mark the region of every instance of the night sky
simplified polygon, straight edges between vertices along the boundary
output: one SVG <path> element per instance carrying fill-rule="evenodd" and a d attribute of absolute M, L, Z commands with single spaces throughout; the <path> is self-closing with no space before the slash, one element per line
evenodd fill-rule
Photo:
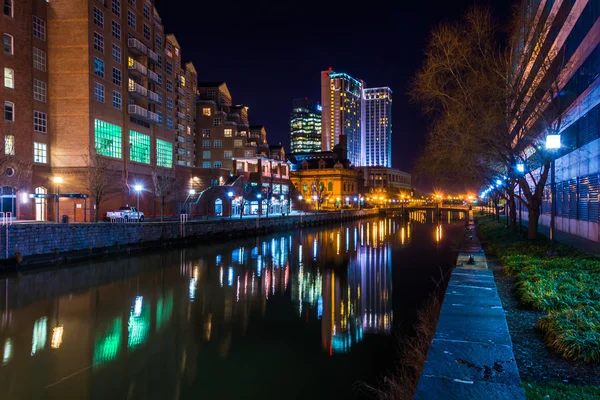
<path fill-rule="evenodd" d="M 406 93 L 411 79 L 423 61 L 425 44 L 431 29 L 442 21 L 457 19 L 473 4 L 491 4 L 501 21 L 510 13 L 510 0 L 382 1 L 345 2 L 279 1 L 255 1 L 235 2 L 223 1 L 155 0 L 167 33 L 174 33 L 181 46 L 184 61 L 193 61 L 201 81 L 226 81 L 234 103 L 250 106 L 250 124 L 265 124 L 270 144 L 282 143 L 289 150 L 289 118 L 294 97 L 308 97 L 320 102 L 320 71 L 330 68 L 365 81 L 368 87 L 389 86 L 393 91 L 393 167 L 411 172 L 417 156 L 424 146 L 427 122 L 416 105 L 411 103 Z"/>

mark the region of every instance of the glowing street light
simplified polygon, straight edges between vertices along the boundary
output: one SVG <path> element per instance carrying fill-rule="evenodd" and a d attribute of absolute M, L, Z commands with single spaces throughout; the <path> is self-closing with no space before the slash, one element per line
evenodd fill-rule
<path fill-rule="evenodd" d="M 552 256 L 555 252 L 555 237 L 554 232 L 555 226 L 556 204 L 556 195 L 555 158 L 553 155 L 551 163 L 551 207 L 550 234 L 551 246 L 550 253 Z M 546 135 L 546 150 L 556 150 L 560 149 L 561 145 L 560 135 Z"/>
<path fill-rule="evenodd" d="M 138 184 L 136 184 L 135 186 L 134 184 L 134 189 L 137 193 L 137 221 L 140 222 L 140 213 L 139 209 L 140 197 L 140 193 L 143 189 L 142 185 Z"/>
<path fill-rule="evenodd" d="M 60 206 L 59 200 L 60 190 L 60 184 L 63 183 L 63 178 L 59 176 L 54 176 L 53 181 L 55 183 L 56 187 L 56 195 L 55 199 L 56 207 L 56 220 L 57 224 L 59 222 Z"/>

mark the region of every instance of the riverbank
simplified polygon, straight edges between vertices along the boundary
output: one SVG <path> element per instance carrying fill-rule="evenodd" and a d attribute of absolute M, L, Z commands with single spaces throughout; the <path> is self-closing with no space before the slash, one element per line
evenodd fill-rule
<path fill-rule="evenodd" d="M 172 222 L 61 224 L 46 223 L 36 224 L 15 224 L 0 230 L 0 254 L 4 259 L 2 263 L 2 272 L 6 272 L 46 265 L 80 261 L 135 253 L 150 249 L 192 245 L 209 241 L 256 235 L 305 227 L 315 226 L 377 216 L 379 210 L 362 210 L 326 213 L 310 213 L 264 218 L 225 219 L 219 220 L 194 220 L 183 223 L 178 221 Z"/>
<path fill-rule="evenodd" d="M 548 395 L 553 399 L 588 399 L 597 398 L 600 385 L 600 364 L 581 361 L 573 361 L 560 356 L 559 344 L 577 334 L 580 342 L 598 346 L 598 325 L 594 328 L 592 319 L 573 325 L 569 325 L 570 332 L 568 336 L 560 333 L 561 325 L 551 326 L 553 330 L 546 334 L 540 330 L 539 321 L 548 320 L 548 316 L 557 320 L 558 316 L 580 312 L 582 307 L 598 308 L 598 301 L 583 301 L 582 297 L 597 293 L 598 274 L 600 263 L 590 255 L 564 245 L 558 246 L 560 257 L 548 258 L 549 243 L 546 238 L 529 241 L 504 228 L 504 224 L 495 222 L 485 218 L 479 218 L 479 227 L 485 238 L 489 267 L 493 271 L 501 300 L 506 313 L 518 367 L 528 399 L 541 399 Z M 576 353 L 576 358 L 582 358 L 584 353 Z M 550 339 L 558 335 L 559 339 Z"/>

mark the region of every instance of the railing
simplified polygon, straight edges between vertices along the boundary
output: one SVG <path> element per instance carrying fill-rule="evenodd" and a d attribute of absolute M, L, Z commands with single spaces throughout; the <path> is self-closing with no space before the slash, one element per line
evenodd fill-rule
<path fill-rule="evenodd" d="M 158 123 L 158 114 L 157 114 L 146 109 L 140 106 L 134 104 L 130 104 L 128 107 L 128 112 L 129 114 L 143 119 L 149 122 Z"/>
<path fill-rule="evenodd" d="M 176 135 L 177 141 L 181 143 L 185 143 L 185 139 L 184 136 L 178 135 Z"/>
<path fill-rule="evenodd" d="M 5 254 L 5 258 L 8 259 L 9 257 L 9 228 L 12 224 L 12 213 L 10 212 L 0 212 L 0 218 L 1 226 L 6 227 L 6 235 Z"/>
<path fill-rule="evenodd" d="M 183 109 L 185 106 L 185 101 L 184 101 L 180 99 L 178 99 L 177 102 L 178 106 L 182 107 Z"/>
<path fill-rule="evenodd" d="M 137 61 L 130 57 L 128 59 L 128 68 L 131 72 L 136 73 L 138 73 L 144 76 L 148 75 L 148 68 L 143 65 Z"/>
<path fill-rule="evenodd" d="M 149 70 L 148 71 L 148 78 L 155 83 L 159 83 L 159 79 L 158 74 L 153 71 Z"/>
<path fill-rule="evenodd" d="M 177 90 L 180 95 L 185 96 L 185 92 L 184 88 L 180 87 L 178 87 Z"/>
<path fill-rule="evenodd" d="M 148 93 L 148 90 L 131 79 L 129 79 L 128 90 L 128 92 L 132 94 L 136 94 L 143 97 L 147 97 Z"/>
<path fill-rule="evenodd" d="M 180 119 L 185 120 L 185 114 L 179 111 L 177 113 L 177 117 Z"/>
<path fill-rule="evenodd" d="M 157 53 L 150 49 L 147 50 L 148 59 L 158 64 L 159 56 Z"/>
<path fill-rule="evenodd" d="M 145 45 L 137 39 L 135 38 L 129 38 L 128 41 L 128 46 L 134 53 L 146 55 L 148 50 L 147 46 Z"/>
<path fill-rule="evenodd" d="M 185 126 L 182 124 L 177 124 L 177 129 L 181 131 L 185 131 Z"/>
<path fill-rule="evenodd" d="M 159 102 L 159 95 L 156 93 L 150 90 L 148 90 L 148 97 L 151 102 L 158 104 Z"/>

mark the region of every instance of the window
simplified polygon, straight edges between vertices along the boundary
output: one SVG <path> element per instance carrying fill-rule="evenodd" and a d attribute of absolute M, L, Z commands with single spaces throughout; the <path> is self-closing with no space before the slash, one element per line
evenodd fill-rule
<path fill-rule="evenodd" d="M 7 101 L 5 101 L 4 106 L 4 115 L 5 121 L 9 122 L 10 121 L 14 121 L 15 116 L 14 113 L 14 103 Z"/>
<path fill-rule="evenodd" d="M 40 81 L 36 79 L 34 79 L 33 86 L 33 94 L 34 100 L 42 102 L 46 102 L 47 96 L 47 86 L 46 82 Z"/>
<path fill-rule="evenodd" d="M 104 40 L 102 35 L 97 32 L 94 32 L 94 49 L 100 52 L 100 53 L 104 53 Z"/>
<path fill-rule="evenodd" d="M 120 69 L 113 67 L 113 83 L 118 86 L 121 87 L 122 78 L 121 71 Z"/>
<path fill-rule="evenodd" d="M 13 17 L 13 0 L 4 0 L 4 15 L 9 17 Z"/>
<path fill-rule="evenodd" d="M 44 143 L 33 142 L 34 148 L 34 162 L 37 163 L 47 163 L 47 145 Z"/>
<path fill-rule="evenodd" d="M 118 63 L 121 63 L 121 50 L 119 46 L 115 44 L 113 44 L 112 47 L 112 52 L 113 60 Z"/>
<path fill-rule="evenodd" d="M 5 139 L 4 148 L 5 155 L 14 156 L 15 154 L 15 139 L 13 135 L 5 135 Z"/>
<path fill-rule="evenodd" d="M 239 148 L 243 147 L 243 143 L 242 140 L 236 140 L 238 139 L 234 140 L 234 147 Z"/>
<path fill-rule="evenodd" d="M 163 104 L 163 97 L 161 93 L 157 93 L 158 98 L 158 102 L 157 102 L 159 106 L 162 106 Z"/>
<path fill-rule="evenodd" d="M 230 128 L 226 128 L 228 129 L 224 129 L 224 137 L 232 137 L 232 129 Z"/>
<path fill-rule="evenodd" d="M 162 68 L 162 57 L 159 53 L 157 56 L 157 63 L 159 68 Z"/>
<path fill-rule="evenodd" d="M 150 40 L 151 36 L 151 34 L 150 27 L 146 24 L 144 24 L 143 27 L 143 33 L 144 37 L 146 40 Z"/>
<path fill-rule="evenodd" d="M 203 162 L 203 168 L 211 168 L 211 163 L 209 162 Z"/>
<path fill-rule="evenodd" d="M 33 64 L 34 68 L 35 68 L 42 71 L 46 71 L 46 53 L 43 51 L 39 49 L 34 47 L 33 50 Z"/>
<path fill-rule="evenodd" d="M 94 96 L 95 100 L 96 100 L 103 103 L 105 99 L 104 85 L 101 84 L 97 82 L 94 82 Z"/>
<path fill-rule="evenodd" d="M 203 159 L 210 159 L 211 157 L 211 151 L 203 151 Z"/>
<path fill-rule="evenodd" d="M 113 91 L 113 105 L 115 108 L 120 110 L 122 107 L 122 97 L 121 93 L 117 91 Z"/>
<path fill-rule="evenodd" d="M 136 17 L 134 13 L 130 10 L 128 10 L 127 21 L 128 19 L 128 24 L 132 29 L 136 29 Z"/>
<path fill-rule="evenodd" d="M 252 158 L 254 155 L 252 150 L 246 150 L 245 153 L 245 157 L 248 158 Z"/>
<path fill-rule="evenodd" d="M 157 82 L 160 88 L 161 86 L 162 88 L 162 81 L 163 83 L 162 75 L 163 74 L 159 73 L 157 75 Z"/>
<path fill-rule="evenodd" d="M 167 116 L 167 127 L 168 129 L 172 129 L 173 127 L 173 118 L 171 116 Z"/>
<path fill-rule="evenodd" d="M 34 131 L 43 133 L 47 133 L 47 114 L 39 111 L 34 110 Z"/>
<path fill-rule="evenodd" d="M 211 148 L 211 140 L 203 140 L 203 148 Z"/>
<path fill-rule="evenodd" d="M 216 168 L 222 168 L 222 162 L 220 161 L 216 161 L 213 163 L 213 167 Z"/>
<path fill-rule="evenodd" d="M 44 21 L 36 16 L 33 16 L 33 36 L 43 41 L 47 40 L 46 39 L 46 26 L 45 21 Z"/>
<path fill-rule="evenodd" d="M 14 55 L 14 40 L 13 36 L 10 35 L 5 33 L 3 43 L 4 41 L 4 53 L 8 55 Z"/>
<path fill-rule="evenodd" d="M 96 7 L 94 7 L 94 14 L 93 16 L 94 24 L 101 28 L 105 27 L 104 26 L 104 16 L 103 11 L 102 11 Z"/>
<path fill-rule="evenodd" d="M 225 150 L 224 153 L 224 159 L 232 159 L 232 151 L 230 150 Z"/>
<path fill-rule="evenodd" d="M 115 39 L 120 40 L 121 40 L 121 25 L 117 22 L 113 20 L 112 23 L 112 34 Z"/>
<path fill-rule="evenodd" d="M 98 76 L 103 78 L 104 76 L 104 62 L 100 59 L 96 57 L 94 59 L 94 73 Z"/>
<path fill-rule="evenodd" d="M 221 118 L 215 118 L 213 121 L 213 125 L 214 127 L 218 127 L 221 126 L 222 120 Z"/>
<path fill-rule="evenodd" d="M 161 111 L 156 111 L 158 118 L 158 125 L 162 125 L 162 122 L 163 116 Z"/>
<path fill-rule="evenodd" d="M 115 125 L 96 119 L 95 122 L 95 143 L 96 153 L 99 155 L 121 159 L 122 155 L 121 141 L 122 143 L 122 131 L 120 126 Z"/>
<path fill-rule="evenodd" d="M 144 18 L 146 18 L 149 22 L 151 17 L 150 7 L 148 4 L 144 3 L 143 8 L 143 12 Z"/>
<path fill-rule="evenodd" d="M 156 36 L 156 46 L 157 50 L 163 49 L 162 48 L 162 38 L 158 33 Z"/>
<path fill-rule="evenodd" d="M 203 108 L 203 115 L 206 116 L 211 116 L 211 108 Z"/>
<path fill-rule="evenodd" d="M 150 164 L 150 157 L 151 151 L 150 140 L 150 136 L 131 130 L 130 131 L 130 160 L 136 162 L 147 164 Z"/>
<path fill-rule="evenodd" d="M 158 139 L 156 139 L 157 166 L 161 167 L 170 168 L 172 167 L 173 157 L 173 147 L 171 143 Z"/>
<path fill-rule="evenodd" d="M 211 136 L 211 130 L 209 129 L 203 129 L 203 137 L 206 138 L 210 138 Z"/>
<path fill-rule="evenodd" d="M 167 98 L 167 103 L 166 101 L 167 109 L 167 110 L 172 111 L 173 109 L 173 100 L 171 98 Z"/>
<path fill-rule="evenodd" d="M 214 148 L 222 148 L 222 141 L 220 140 L 214 140 Z"/>
<path fill-rule="evenodd" d="M 333 182 L 329 182 L 328 185 L 328 191 L 332 192 L 334 189 L 334 187 Z M 344 184 L 345 186 L 345 183 Z"/>
<path fill-rule="evenodd" d="M 210 98 L 214 98 L 216 95 L 216 90 L 214 89 L 211 89 L 207 90 L 207 97 Z"/>
<path fill-rule="evenodd" d="M 168 61 L 166 63 L 166 71 L 168 75 L 172 75 L 172 63 Z"/>
<path fill-rule="evenodd" d="M 135 0 L 128 0 L 128 4 L 135 7 Z"/>
<path fill-rule="evenodd" d="M 173 81 L 167 80 L 166 85 L 166 89 L 168 93 L 173 93 L 172 82 Z"/>
<path fill-rule="evenodd" d="M 120 0 L 112 0 L 112 11 L 116 16 L 120 17 L 121 13 L 121 9 Z"/>

